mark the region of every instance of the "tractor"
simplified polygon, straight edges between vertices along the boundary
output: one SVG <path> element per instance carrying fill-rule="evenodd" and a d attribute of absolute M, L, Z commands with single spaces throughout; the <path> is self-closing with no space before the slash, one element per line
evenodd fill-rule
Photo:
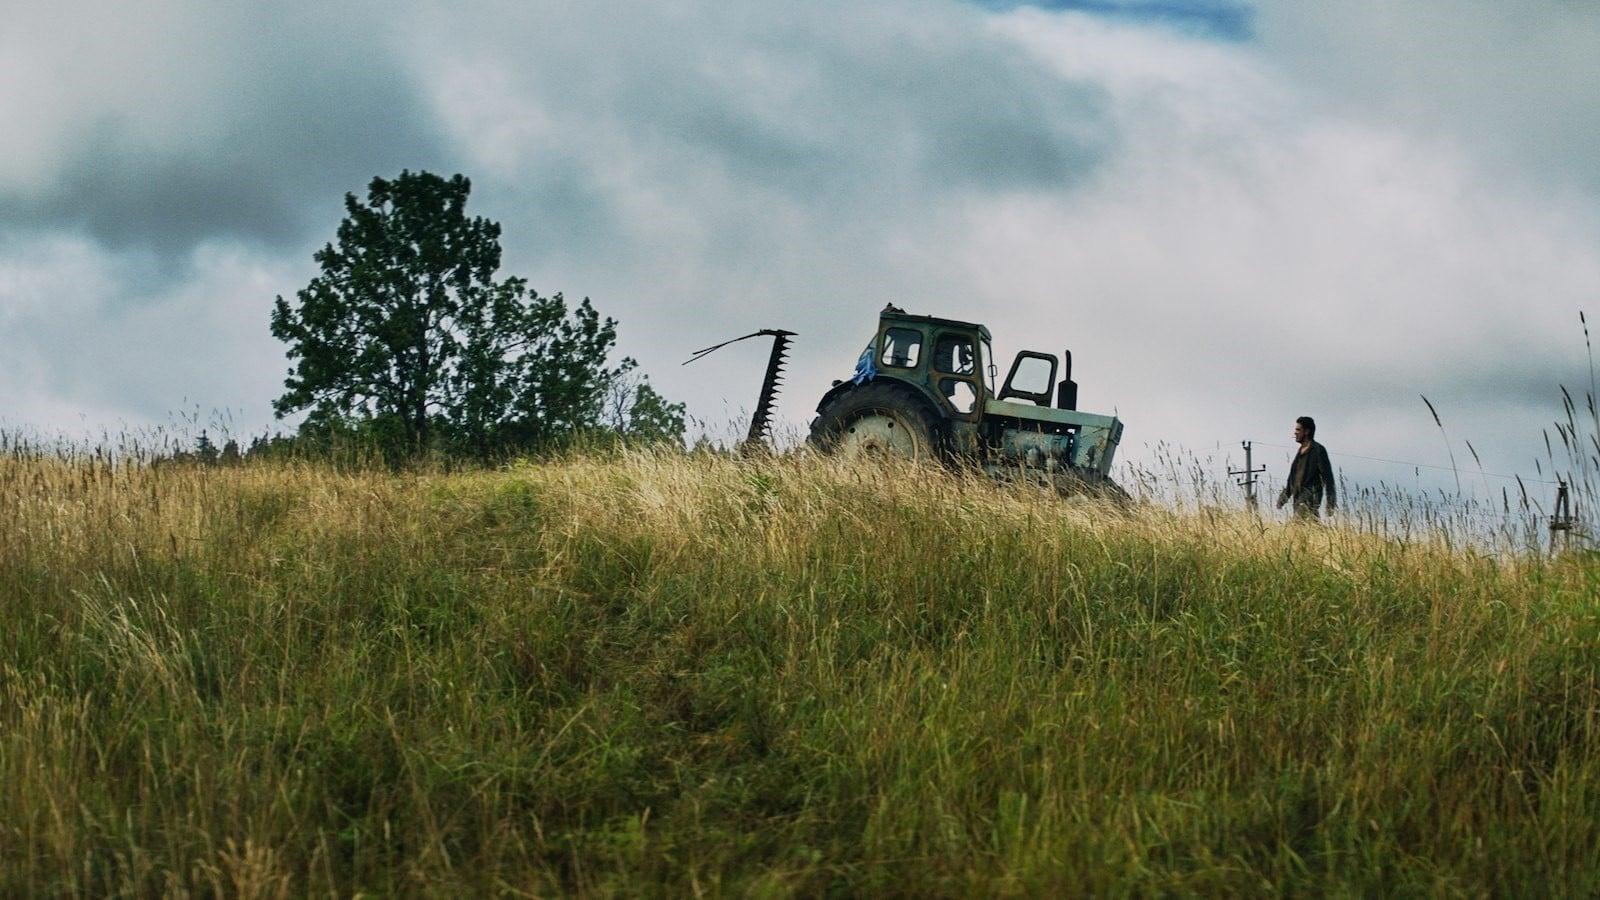
<path fill-rule="evenodd" d="M 1116 416 L 1079 412 L 1070 350 L 1058 361 L 1054 355 L 1030 350 L 1019 351 L 998 391 L 991 333 L 984 325 L 909 313 L 891 305 L 880 314 L 876 331 L 858 360 L 854 378 L 839 381 L 820 399 L 808 442 L 822 453 L 891 453 L 918 459 L 975 464 L 996 478 L 1025 477 L 1047 480 L 1069 492 L 1097 494 L 1122 501 L 1128 495 L 1108 477 L 1124 425 Z"/>

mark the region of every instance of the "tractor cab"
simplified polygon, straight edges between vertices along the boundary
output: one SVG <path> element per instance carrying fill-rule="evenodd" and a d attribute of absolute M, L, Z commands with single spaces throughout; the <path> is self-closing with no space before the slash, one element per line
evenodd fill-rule
<path fill-rule="evenodd" d="M 916 316 L 886 310 L 881 316 L 878 331 L 869 349 L 876 373 L 913 385 L 946 416 L 975 422 L 981 414 L 982 401 L 992 394 L 993 364 L 986 369 L 982 362 L 990 358 L 991 336 L 985 326 L 928 316 Z M 986 373 L 991 384 L 983 382 Z"/>
<path fill-rule="evenodd" d="M 1058 357 L 1031 349 L 1018 353 L 1000 384 L 989 330 L 981 324 L 910 314 L 891 305 L 881 312 L 876 333 L 861 355 L 854 380 L 839 382 L 819 403 L 812 441 L 820 446 L 847 445 L 858 439 L 901 449 L 935 443 L 947 455 L 978 460 L 987 468 L 1016 467 L 1107 475 L 1123 426 L 1115 417 L 1079 412 L 1070 351 Z M 927 432 L 927 437 L 907 438 L 907 432 Z"/>

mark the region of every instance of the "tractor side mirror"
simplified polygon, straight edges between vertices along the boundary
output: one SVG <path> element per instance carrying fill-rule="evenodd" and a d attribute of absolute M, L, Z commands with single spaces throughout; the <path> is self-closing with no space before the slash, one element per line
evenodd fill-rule
<path fill-rule="evenodd" d="M 1078 385 L 1072 378 L 1072 357 L 1070 349 L 1063 352 L 1063 362 L 1062 381 L 1058 384 L 1056 403 L 1057 408 L 1065 410 L 1075 410 L 1077 406 Z"/>

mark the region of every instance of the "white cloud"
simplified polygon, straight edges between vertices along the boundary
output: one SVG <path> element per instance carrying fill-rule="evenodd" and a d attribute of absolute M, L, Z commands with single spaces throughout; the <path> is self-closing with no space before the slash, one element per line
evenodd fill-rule
<path fill-rule="evenodd" d="M 1053 296 L 1082 327 L 1086 343 L 1115 377 L 1085 397 L 1117 387 L 1136 396 L 1122 407 L 1145 434 L 1197 445 L 1238 436 L 1276 437 L 1302 409 L 1329 423 L 1328 440 L 1423 460 L 1439 455 L 1439 438 L 1417 395 L 1426 392 L 1481 451 L 1492 448 L 1500 465 L 1525 465 L 1538 426 L 1554 414 L 1555 381 L 1577 375 L 1576 311 L 1600 293 L 1600 222 L 1591 203 L 1563 202 L 1491 178 L 1461 144 L 1323 110 L 1278 73 L 1274 62 L 1237 49 L 1097 24 L 1081 18 L 1019 13 L 1003 27 L 1066 74 L 1111 85 L 1125 143 L 1087 192 L 1072 196 L 1030 196 L 976 209 L 969 258 L 999 305 L 1005 297 L 1023 299 L 1033 317 L 1047 316 Z"/>
<path fill-rule="evenodd" d="M 781 326 L 801 331 L 780 416 L 801 428 L 829 380 L 847 372 L 883 304 L 989 322 L 1004 348 L 1074 349 L 1085 402 L 1129 421 L 1128 443 L 1273 440 L 1294 415 L 1319 415 L 1330 443 L 1374 455 L 1443 456 L 1417 393 L 1438 401 L 1455 435 L 1472 438 L 1490 465 L 1524 467 L 1529 427 L 1554 416 L 1554 382 L 1579 372 L 1576 310 L 1600 295 L 1600 217 L 1595 196 L 1561 161 L 1579 158 L 1565 141 L 1599 106 L 1588 98 L 1597 80 L 1542 92 L 1563 76 L 1589 72 L 1584 38 L 1553 36 L 1550 72 L 1513 78 L 1534 40 L 1517 30 L 1585 34 L 1583 15 L 1533 17 L 1538 26 L 1474 12 L 1457 24 L 1472 37 L 1426 36 L 1430 22 L 1404 15 L 1393 30 L 1438 48 L 1425 64 L 1393 36 L 1384 4 L 1361 4 L 1351 24 L 1316 6 L 1262 7 L 1263 44 L 1227 43 L 1082 13 L 990 12 L 957 3 L 649 5 L 490 2 L 387 9 L 376 44 L 347 44 L 368 13 L 323 12 L 284 69 L 272 52 L 231 64 L 241 20 L 215 23 L 198 6 L 166 6 L 153 22 L 189 55 L 106 47 L 95 66 L 0 109 L 25 124 L 26 139 L 0 170 L 0 210 L 8 191 L 55 215 L 31 215 L 0 245 L 0 348 L 21 361 L 1 376 L 22 407 L 157 417 L 184 399 L 263 412 L 282 382 L 281 355 L 266 332 L 267 304 L 309 278 L 311 250 L 333 235 L 339 194 L 405 165 L 461 170 L 473 177 L 475 212 L 501 220 L 508 273 L 527 275 L 540 290 L 588 296 L 622 323 L 623 344 L 691 412 L 715 423 L 753 401 L 765 352 L 747 344 L 683 369 L 689 351 L 756 327 Z M 249 88 L 270 70 L 276 98 L 328 92 L 344 98 L 322 112 L 318 134 L 338 137 L 275 145 L 284 170 L 313 170 L 318 178 L 256 178 L 262 201 L 303 212 L 316 199 L 324 225 L 257 237 L 178 206 L 164 220 L 185 242 L 127 249 L 127 229 L 97 228 L 73 204 L 98 202 L 101 184 L 56 157 L 108 116 L 131 121 L 139 154 L 181 174 L 188 159 L 226 170 L 241 133 L 294 122 L 293 102 L 261 103 Z M 1454 72 L 1450 55 L 1462 48 L 1508 39 L 1507 85 Z M 49 37 L 56 29 L 24 29 L 28 70 L 68 70 L 77 54 Z M 118 214 L 134 221 L 177 187 L 113 181 Z M 374 105 L 381 125 L 341 129 L 339 112 L 361 105 L 375 79 L 404 86 Z M 438 134 L 384 130 L 397 116 Z M 1507 96 L 1548 101 L 1524 116 Z M 65 364 L 65 347 L 87 347 L 86 363 Z M 1488 141 L 1472 116 L 1481 108 L 1495 126 Z"/>
<path fill-rule="evenodd" d="M 483 41 L 443 35 L 434 84 L 471 83 L 440 98 L 464 144 L 473 144 L 496 179 L 537 185 L 544 170 L 559 172 L 558 201 L 577 185 L 604 238 L 571 245 L 518 240 L 517 213 L 505 214 L 510 257 L 544 285 L 589 293 L 624 320 L 624 337 L 671 392 L 711 419 L 750 402 L 761 363 L 760 350 L 682 370 L 670 365 L 693 348 L 759 325 L 800 329 L 797 366 L 781 414 L 802 427 L 815 397 L 847 368 L 882 303 L 989 322 L 1005 347 L 1071 345 L 1087 403 L 1121 409 L 1134 442 L 1168 439 L 1196 446 L 1250 435 L 1274 438 L 1297 413 L 1318 412 L 1348 444 L 1431 460 L 1440 450 L 1417 394 L 1428 393 L 1452 416 L 1493 427 L 1462 429 L 1509 466 L 1520 448 L 1504 427 L 1524 433 L 1551 413 L 1525 401 L 1572 371 L 1542 349 L 1572 337 L 1574 312 L 1600 285 L 1594 207 L 1494 179 L 1468 142 L 1329 105 L 1257 49 L 1075 14 L 1025 10 L 980 20 L 963 12 L 926 16 L 915 41 L 891 22 L 816 15 L 778 47 L 749 21 L 798 29 L 793 13 L 731 23 L 693 3 L 621 28 L 591 19 L 558 22 L 564 43 L 542 54 L 480 53 Z M 919 164 L 919 148 L 964 140 L 971 124 L 950 112 L 1009 97 L 1048 134 L 1075 135 L 1087 151 L 1053 178 L 956 182 Z M 905 90 L 903 72 L 921 71 L 940 91 Z M 515 45 L 522 33 L 497 19 L 499 40 Z M 584 70 L 583 56 L 607 61 L 604 78 Z"/>
<path fill-rule="evenodd" d="M 81 237 L 39 236 L 9 239 L 0 248 L 0 346 L 0 397 L 11 398 L 1 412 L 9 424 L 80 433 L 124 426 L 143 428 L 197 415 L 202 427 L 216 419 L 229 420 L 236 434 L 261 430 L 270 422 L 262 398 L 274 395 L 287 366 L 281 347 L 267 334 L 265 303 L 281 285 L 306 278 L 305 269 L 236 245 L 211 243 L 197 248 L 172 286 L 146 296 L 130 286 L 145 282 L 169 283 L 155 276 L 153 263 L 111 254 Z"/>
<path fill-rule="evenodd" d="M 1518 0 L 1512 3 L 1475 0 L 1350 0 L 1336 4 L 1311 0 L 1276 0 L 1261 4 L 1258 19 L 1263 52 L 1310 93 L 1331 106 L 1408 131 L 1464 143 L 1492 167 L 1495 175 L 1545 189 L 1573 188 L 1593 194 L 1600 191 L 1600 170 L 1593 166 L 1595 135 L 1600 133 L 1600 5 L 1582 0 Z"/>
<path fill-rule="evenodd" d="M 626 345 L 674 395 L 689 398 L 696 415 L 715 419 L 753 400 L 756 373 L 721 356 L 680 371 L 688 351 L 743 329 L 777 325 L 802 331 L 788 407 L 798 422 L 825 384 L 855 359 L 853 350 L 885 301 L 932 306 L 962 292 L 950 251 L 963 245 L 969 197 L 1027 191 L 1067 192 L 1093 172 L 1108 139 L 1101 91 L 1092 84 L 1060 78 L 985 27 L 986 15 L 960 4 L 758 4 L 733 12 L 714 4 L 682 3 L 631 12 L 624 21 L 557 3 L 480 19 L 428 20 L 418 28 L 432 49 L 425 62 L 439 115 L 475 160 L 484 209 L 504 222 L 508 269 L 530 274 L 539 288 L 588 295 L 622 320 Z"/>

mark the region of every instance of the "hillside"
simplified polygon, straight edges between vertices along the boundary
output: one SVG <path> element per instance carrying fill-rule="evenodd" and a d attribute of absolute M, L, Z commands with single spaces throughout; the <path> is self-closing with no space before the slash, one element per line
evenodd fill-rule
<path fill-rule="evenodd" d="M 305 464 L 113 469 L 100 460 L 0 459 L 0 895 L 201 892 L 254 897 L 322 893 L 964 894 L 1598 893 L 1600 880 L 1600 563 L 1480 554 L 1317 527 L 1263 526 L 1241 515 L 1113 510 L 945 474 L 818 462 L 648 455 L 564 460 L 471 474 L 344 473 Z"/>

